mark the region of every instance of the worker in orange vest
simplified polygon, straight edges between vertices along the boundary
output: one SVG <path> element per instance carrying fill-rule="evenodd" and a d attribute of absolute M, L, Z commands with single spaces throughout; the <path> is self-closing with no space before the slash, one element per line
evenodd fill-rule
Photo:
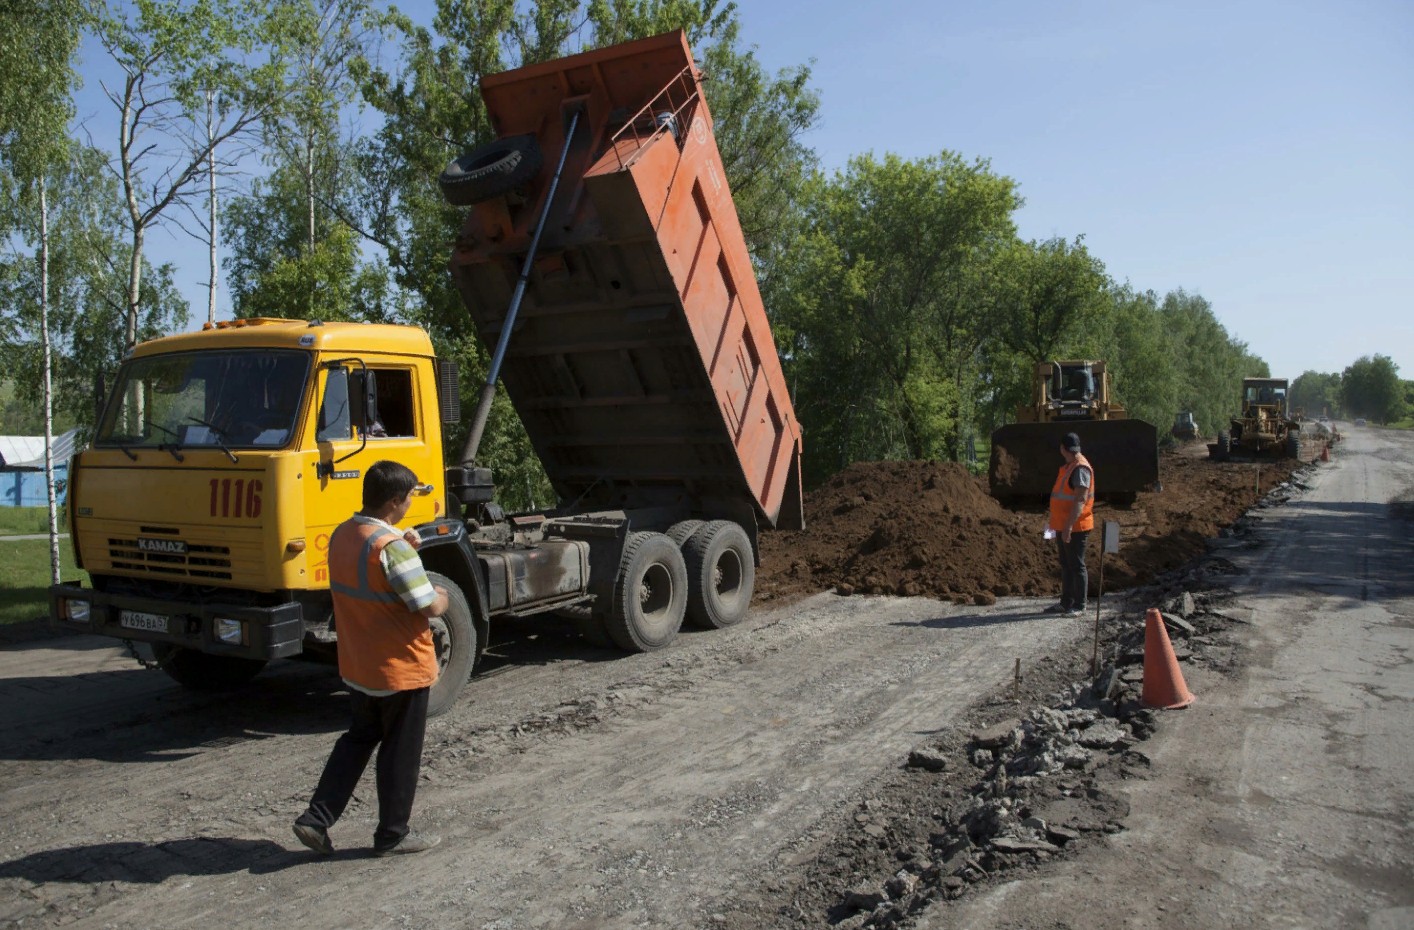
<path fill-rule="evenodd" d="M 1085 611 L 1088 585 L 1088 577 L 1085 559 L 1087 542 L 1093 526 L 1093 506 L 1095 494 L 1094 468 L 1082 454 L 1079 435 L 1071 431 L 1060 441 L 1060 453 L 1064 460 L 1050 495 L 1050 508 L 1046 535 L 1056 537 L 1061 573 L 1061 597 L 1059 602 L 1046 609 L 1047 613 L 1077 615 Z"/>
<path fill-rule="evenodd" d="M 374 835 L 374 852 L 381 855 L 421 852 L 437 844 L 438 837 L 411 833 L 409 823 L 420 768 L 430 688 L 437 680 L 439 668 L 428 619 L 444 615 L 449 605 L 447 590 L 431 584 L 416 550 L 415 534 L 405 535 L 395 527 L 408 513 L 414 496 L 430 493 L 431 485 L 420 485 L 414 472 L 399 463 L 383 460 L 370 465 L 363 484 L 363 509 L 337 528 L 330 539 L 328 561 L 338 644 L 339 671 L 350 691 L 352 726 L 335 744 L 307 810 L 294 822 L 294 833 L 303 844 L 324 856 L 334 852 L 328 831 L 341 816 L 375 750 L 379 820 Z"/>

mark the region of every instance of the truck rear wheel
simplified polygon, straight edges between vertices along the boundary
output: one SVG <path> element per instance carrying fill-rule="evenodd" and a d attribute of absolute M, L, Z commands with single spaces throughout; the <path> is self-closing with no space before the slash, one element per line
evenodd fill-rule
<path fill-rule="evenodd" d="M 698 530 L 704 526 L 705 521 L 699 520 L 685 520 L 674 524 L 669 528 L 666 534 L 673 542 L 681 548 Z"/>
<path fill-rule="evenodd" d="M 429 693 L 428 716 L 433 717 L 445 712 L 455 703 L 473 668 L 477 651 L 476 633 L 469 605 L 459 586 L 447 577 L 435 572 L 427 572 L 429 580 L 447 591 L 449 606 L 443 615 L 430 621 L 439 668 L 439 676 Z"/>
<path fill-rule="evenodd" d="M 754 586 L 754 556 L 748 534 L 737 524 L 730 521 L 713 521 L 705 525 L 687 541 L 683 549 L 687 570 L 689 591 L 687 615 L 694 626 L 710 629 L 719 629 L 734 625 L 744 618 L 749 607 Z"/>
<path fill-rule="evenodd" d="M 610 638 L 621 648 L 634 651 L 648 652 L 667 646 L 675 639 L 682 623 L 688 598 L 688 580 L 682 552 L 665 534 L 638 531 L 628 537 L 621 558 L 610 611 L 605 623 Z"/>
<path fill-rule="evenodd" d="M 161 668 L 175 681 L 186 688 L 199 691 L 219 691 L 232 689 L 249 682 L 268 664 L 263 660 L 208 654 L 197 650 L 165 643 L 152 643 L 153 653 Z"/>

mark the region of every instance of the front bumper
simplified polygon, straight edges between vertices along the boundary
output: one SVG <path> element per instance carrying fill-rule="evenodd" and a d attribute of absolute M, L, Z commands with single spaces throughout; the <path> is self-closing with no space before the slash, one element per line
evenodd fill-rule
<path fill-rule="evenodd" d="M 301 653 L 304 633 L 303 612 L 300 603 L 289 602 L 269 607 L 199 604 L 129 595 L 108 594 L 76 585 L 55 585 L 50 588 L 50 619 L 66 629 L 131 640 L 176 645 L 210 654 L 265 660 L 292 656 Z M 67 602 L 84 601 L 89 605 L 87 623 L 71 619 Z M 144 615 L 145 624 L 157 628 L 135 628 L 122 623 L 124 611 Z M 230 641 L 231 621 L 239 622 L 239 642 Z M 218 635 L 218 619 L 226 621 L 227 639 Z"/>

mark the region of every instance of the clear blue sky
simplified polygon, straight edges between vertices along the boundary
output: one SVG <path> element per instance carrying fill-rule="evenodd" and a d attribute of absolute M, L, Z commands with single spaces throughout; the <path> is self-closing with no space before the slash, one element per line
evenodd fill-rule
<path fill-rule="evenodd" d="M 807 137 L 828 170 L 842 168 L 851 156 L 872 150 L 916 159 L 946 149 L 991 160 L 993 169 L 1017 180 L 1027 204 L 1017 217 L 1023 237 L 1039 239 L 1080 235 L 1115 279 L 1160 294 L 1178 288 L 1204 296 L 1229 332 L 1270 363 L 1273 376 L 1295 378 L 1305 370 L 1338 371 L 1367 353 L 1391 356 L 1404 379 L 1414 379 L 1414 2 L 1399 0 L 1122 3 L 1117 0 L 814 0 L 739 0 L 744 37 L 770 71 L 813 60 L 813 83 L 821 95 L 821 125 Z"/>
<path fill-rule="evenodd" d="M 991 160 L 994 170 L 1018 180 L 1026 205 L 1017 217 L 1023 237 L 1039 239 L 1080 235 L 1115 279 L 1161 294 L 1179 287 L 1207 298 L 1227 330 L 1270 364 L 1274 376 L 1294 378 L 1306 370 L 1339 371 L 1364 354 L 1388 354 L 1407 380 L 1414 375 L 1414 0 L 1189 0 L 1161 3 L 1109 0 L 738 0 L 744 37 L 770 71 L 813 61 L 813 85 L 821 96 L 821 124 L 805 138 L 832 171 L 867 150 L 917 159 L 946 149 Z M 204 254 L 185 237 L 153 234 L 150 258 L 175 261 L 197 324 L 205 317 Z M 87 48 L 81 114 L 97 121 L 103 137 L 113 118 L 96 97 L 101 51 Z M 427 0 L 394 0 L 423 19 Z"/>

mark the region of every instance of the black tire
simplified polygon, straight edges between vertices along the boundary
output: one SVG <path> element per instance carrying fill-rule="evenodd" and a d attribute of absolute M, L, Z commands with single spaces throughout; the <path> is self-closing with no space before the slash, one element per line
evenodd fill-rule
<path fill-rule="evenodd" d="M 454 206 L 470 206 L 509 192 L 527 183 L 537 175 L 543 163 L 542 153 L 533 135 L 521 135 L 495 140 L 453 160 L 438 178 L 439 186 L 447 203 Z"/>
<path fill-rule="evenodd" d="M 683 547 L 690 537 L 696 533 L 701 527 L 705 525 L 705 521 L 699 520 L 684 520 L 671 526 L 666 534 L 679 548 Z"/>
<path fill-rule="evenodd" d="M 744 618 L 749 608 L 754 587 L 754 554 L 749 537 L 741 526 L 731 521 L 713 521 L 704 526 L 688 540 L 683 550 L 687 569 L 689 590 L 687 617 L 694 626 L 707 629 L 720 629 L 734 625 Z"/>
<path fill-rule="evenodd" d="M 187 689 L 199 691 L 225 691 L 244 685 L 256 676 L 267 664 L 264 660 L 208 654 L 189 648 L 163 643 L 152 643 L 153 652 L 162 669 L 175 681 Z"/>
<path fill-rule="evenodd" d="M 431 583 L 447 590 L 449 605 L 443 616 L 430 620 L 439 666 L 439 678 L 430 690 L 428 702 L 428 717 L 435 717 L 447 711 L 456 701 L 473 669 L 477 652 L 477 639 L 471 611 L 465 596 L 457 584 L 441 574 L 429 571 L 427 575 Z"/>
<path fill-rule="evenodd" d="M 1218 433 L 1217 441 L 1219 458 L 1226 460 L 1231 454 L 1231 443 L 1232 441 L 1230 432 L 1225 430 Z"/>
<path fill-rule="evenodd" d="M 1295 459 L 1299 459 L 1301 446 L 1299 434 L 1293 431 L 1287 434 L 1285 446 L 1286 455 L 1290 458 Z"/>
<path fill-rule="evenodd" d="M 642 652 L 654 651 L 672 643 L 681 627 L 688 599 L 687 573 L 682 552 L 665 534 L 638 531 L 629 536 L 622 553 L 609 614 L 605 619 L 605 628 L 615 644 L 626 650 Z"/>

